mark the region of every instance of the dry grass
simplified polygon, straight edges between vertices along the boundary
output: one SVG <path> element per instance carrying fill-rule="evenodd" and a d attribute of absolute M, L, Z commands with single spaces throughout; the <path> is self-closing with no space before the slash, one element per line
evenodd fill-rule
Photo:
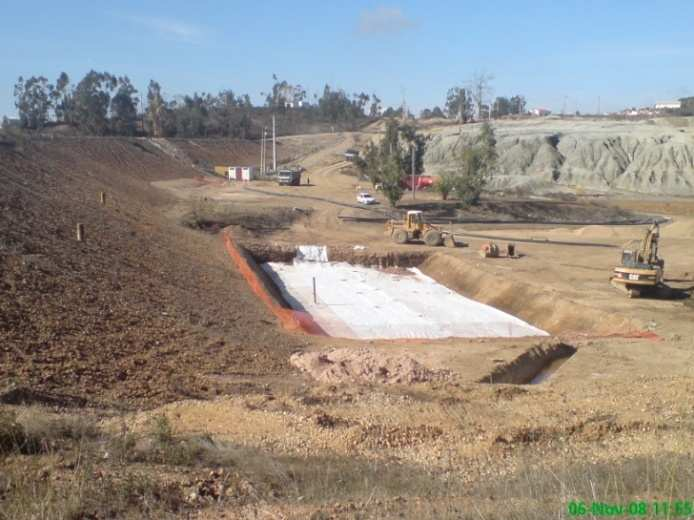
<path fill-rule="evenodd" d="M 1 463 L 3 470 L 0 480 L 0 519 L 143 518 L 163 518 L 176 515 L 199 505 L 186 503 L 187 487 L 179 482 L 163 482 L 160 476 L 170 472 L 193 475 L 199 482 L 212 468 L 224 470 L 225 486 L 233 487 L 244 481 L 251 490 L 244 493 L 243 502 L 261 500 L 272 503 L 301 501 L 319 506 L 339 501 L 370 501 L 410 495 L 432 497 L 446 494 L 445 482 L 430 477 L 419 468 L 399 464 L 342 457 L 318 457 L 304 458 L 274 455 L 258 449 L 217 441 L 208 436 L 178 436 L 165 416 L 154 417 L 144 434 L 135 435 L 125 427 L 114 434 L 99 430 L 95 417 L 84 415 L 56 415 L 34 406 L 19 413 L 3 411 L 0 426 Z M 220 495 L 215 501 L 228 499 Z"/>
<path fill-rule="evenodd" d="M 162 518 L 171 517 L 183 509 L 182 492 L 175 486 L 168 486 L 144 474 L 132 472 L 116 476 L 96 477 L 90 459 L 82 459 L 81 463 L 71 471 L 69 475 L 54 479 L 49 469 L 25 463 L 22 467 L 10 466 L 3 474 L 1 485 L 0 519 L 12 520 L 33 519 L 60 520 L 110 518 Z"/>
<path fill-rule="evenodd" d="M 161 482 L 141 472 L 113 465 L 107 454 L 113 441 L 98 429 L 95 417 L 86 415 L 56 415 L 32 406 L 17 413 L 13 410 L 0 411 L 0 464 L 4 470 L 0 474 L 0 520 L 40 519 L 125 518 L 163 518 L 181 510 L 183 503 L 180 489 Z"/>
<path fill-rule="evenodd" d="M 36 408 L 30 408 L 19 415 L 12 411 L 0 410 L 0 455 L 5 455 L 13 453 L 30 454 L 46 454 L 56 450 L 66 443 L 75 442 L 96 438 L 98 431 L 93 421 L 88 418 L 80 416 L 58 416 L 48 415 Z"/>
<path fill-rule="evenodd" d="M 506 519 L 569 518 L 567 506 L 570 501 L 624 503 L 636 500 L 679 500 L 694 496 L 694 458 L 667 453 L 596 464 L 570 463 L 560 466 L 544 464 L 540 453 L 529 450 L 521 456 L 520 470 L 508 478 L 464 486 L 459 476 L 463 468 L 449 467 L 445 474 L 435 475 L 416 466 L 380 460 L 331 456 L 301 458 L 279 455 L 202 436 L 178 436 L 165 416 L 155 417 L 144 433 L 136 435 L 124 427 L 118 432 L 102 432 L 94 415 L 59 415 L 34 407 L 0 413 L 0 519 L 157 518 L 178 517 L 207 504 L 229 501 L 238 505 L 261 502 L 291 508 L 293 504 L 312 507 L 320 519 L 335 513 L 335 503 L 357 505 L 352 509 L 339 510 L 338 518 L 378 518 L 400 516 L 407 518 Z M 221 489 L 244 489 L 243 493 L 225 493 L 191 504 L 186 497 L 209 475 L 220 475 Z M 163 478 L 166 474 L 187 475 L 188 481 Z"/>
<path fill-rule="evenodd" d="M 535 516 L 521 509 L 514 518 L 536 518 L 539 507 L 547 517 L 569 518 L 567 507 L 570 501 L 582 501 L 589 505 L 592 501 L 619 504 L 626 504 L 630 502 L 644 500 L 650 503 L 656 500 L 666 501 L 689 500 L 694 496 L 694 457 L 671 453 L 661 453 L 656 455 L 640 456 L 629 459 L 620 459 L 607 463 L 587 464 L 568 460 L 565 466 L 555 467 L 526 463 L 515 477 L 478 489 L 482 495 L 503 497 L 512 502 L 532 504 Z M 497 518 L 510 518 L 504 515 Z"/>
<path fill-rule="evenodd" d="M 129 461 L 178 466 L 217 468 L 224 468 L 235 471 L 257 486 L 259 494 L 277 498 L 302 498 L 302 500 L 319 502 L 376 497 L 383 498 L 414 494 L 425 496 L 434 496 L 443 492 L 447 485 L 443 482 L 430 477 L 420 468 L 399 464 L 355 458 L 339 457 L 315 457 L 303 458 L 271 454 L 255 448 L 216 441 L 208 436 L 177 437 L 166 417 L 158 416 L 152 421 L 150 431 L 130 449 Z"/>
<path fill-rule="evenodd" d="M 569 514 L 568 506 L 571 501 L 582 501 L 590 511 L 592 502 L 627 505 L 631 502 L 644 501 L 651 505 L 654 501 L 674 502 L 691 499 L 694 494 L 694 458 L 672 453 L 652 455 L 616 460 L 609 463 L 589 464 L 567 460 L 567 464 L 559 467 L 542 464 L 539 454 L 529 458 L 513 476 L 468 488 L 462 495 L 455 494 L 433 501 L 405 505 L 399 512 L 407 518 L 431 519 L 500 520 L 533 520 L 549 518 L 560 519 L 576 518 Z M 589 513 L 583 518 L 596 518 Z"/>

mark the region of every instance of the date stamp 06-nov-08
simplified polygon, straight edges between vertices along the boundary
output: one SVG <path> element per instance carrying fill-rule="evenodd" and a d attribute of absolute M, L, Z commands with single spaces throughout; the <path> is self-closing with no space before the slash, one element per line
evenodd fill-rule
<path fill-rule="evenodd" d="M 636 518 L 643 517 L 684 518 L 694 515 L 694 500 L 686 500 L 657 500 L 652 501 L 636 500 L 624 503 L 595 501 L 572 501 L 567 504 L 567 512 L 570 517 L 582 517 L 586 516 L 599 517 L 629 517 Z"/>

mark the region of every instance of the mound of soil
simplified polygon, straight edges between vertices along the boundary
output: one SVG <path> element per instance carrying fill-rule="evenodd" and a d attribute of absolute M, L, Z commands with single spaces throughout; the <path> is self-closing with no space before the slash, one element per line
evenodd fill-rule
<path fill-rule="evenodd" d="M 441 253 L 437 253 L 428 257 L 419 267 L 423 273 L 449 288 L 479 302 L 487 304 L 520 318 L 552 334 L 590 333 L 595 334 L 629 334 L 639 330 L 639 324 L 622 315 L 607 313 L 599 309 L 580 304 L 560 296 L 556 291 L 548 290 L 541 285 L 533 285 L 508 278 L 504 279 L 498 276 L 485 271 L 465 260 Z"/>
<path fill-rule="evenodd" d="M 344 348 L 331 350 L 327 352 L 310 352 L 293 354 L 290 359 L 291 364 L 320 382 L 329 384 L 348 383 L 412 384 L 450 378 L 450 372 L 446 370 L 432 370 L 425 367 L 411 357 L 404 355 L 389 355 L 364 348 L 358 349 L 348 349 Z"/>

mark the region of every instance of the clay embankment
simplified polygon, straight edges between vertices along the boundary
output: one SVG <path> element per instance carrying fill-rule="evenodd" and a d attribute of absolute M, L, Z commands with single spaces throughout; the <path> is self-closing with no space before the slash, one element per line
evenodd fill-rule
<path fill-rule="evenodd" d="M 499 189 L 523 188 L 538 191 L 578 190 L 623 191 L 659 194 L 694 195 L 694 128 L 651 124 L 647 122 L 628 122 L 544 119 L 519 122 L 494 122 L 497 140 L 498 170 L 492 181 L 492 186 Z M 460 147 L 459 128 L 446 128 L 436 132 L 427 149 L 424 164 L 428 173 L 437 175 L 452 167 Z M 472 142 L 480 125 L 464 125 L 462 131 L 462 143 Z"/>
<path fill-rule="evenodd" d="M 555 335 L 563 335 L 575 333 L 588 333 L 597 335 L 628 334 L 636 331 L 640 327 L 629 319 L 604 312 L 564 298 L 555 292 L 510 279 L 496 276 L 486 272 L 464 261 L 446 254 L 439 253 L 431 256 L 419 266 L 424 273 L 450 288 L 470 298 L 502 310 Z"/>

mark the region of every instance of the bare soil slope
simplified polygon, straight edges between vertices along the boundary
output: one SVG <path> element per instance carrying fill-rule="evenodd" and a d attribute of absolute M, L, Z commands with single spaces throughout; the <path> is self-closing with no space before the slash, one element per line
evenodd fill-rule
<path fill-rule="evenodd" d="M 29 144 L 22 150 L 7 148 L 0 150 L 0 230 L 0 384 L 19 384 L 42 390 L 79 395 L 93 401 L 154 403 L 189 396 L 202 396 L 230 390 L 220 378 L 208 381 L 210 374 L 279 374 L 287 370 L 287 348 L 297 343 L 269 325 L 271 319 L 229 263 L 218 238 L 183 228 L 160 215 L 172 201 L 164 192 L 150 186 L 149 182 L 195 175 L 194 171 L 138 140 L 94 139 Z M 76 223 L 85 224 L 86 241 L 75 241 Z M 99 204 L 99 190 L 108 193 L 105 207 Z"/>

